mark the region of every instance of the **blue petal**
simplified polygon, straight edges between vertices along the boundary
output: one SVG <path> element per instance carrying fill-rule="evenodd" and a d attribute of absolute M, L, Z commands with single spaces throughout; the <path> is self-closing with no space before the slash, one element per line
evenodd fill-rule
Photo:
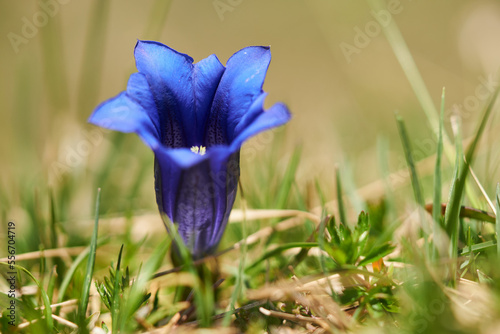
<path fill-rule="evenodd" d="M 194 115 L 195 118 L 194 123 L 195 130 L 193 134 L 194 143 L 190 146 L 196 146 L 205 145 L 204 141 L 206 129 L 206 123 L 215 94 L 221 78 L 224 72 L 225 68 L 214 54 L 197 63 L 194 68 L 193 79 L 194 89 L 196 101 Z"/>
<path fill-rule="evenodd" d="M 156 199 L 158 207 L 161 213 L 165 213 L 171 220 L 175 209 L 175 198 L 182 170 L 178 165 L 170 163 L 169 159 L 165 159 L 155 155 L 155 165 L 154 170 Z"/>
<path fill-rule="evenodd" d="M 186 169 L 198 164 L 202 161 L 208 159 L 209 155 L 201 155 L 193 153 L 190 149 L 185 148 L 175 149 L 170 149 L 163 147 L 158 147 L 154 150 L 155 156 L 156 156 L 162 159 L 167 159 L 171 164 L 175 164 L 181 168 Z"/>
<path fill-rule="evenodd" d="M 129 98 L 142 107 L 142 108 L 148 115 L 156 129 L 157 137 L 160 141 L 161 135 L 161 125 L 159 115 L 154 98 L 149 88 L 149 85 L 144 75 L 140 73 L 132 73 L 128 81 L 126 93 Z"/>
<path fill-rule="evenodd" d="M 237 126 L 236 138 L 230 143 L 230 150 L 234 151 L 240 148 L 244 141 L 253 136 L 265 130 L 280 126 L 286 123 L 292 118 L 287 106 L 281 103 L 277 103 L 267 110 L 264 110 L 263 105 L 265 94 L 262 94 L 252 105 L 249 111 Z"/>
<path fill-rule="evenodd" d="M 146 111 L 138 104 L 128 96 L 126 92 L 123 92 L 116 97 L 108 100 L 99 105 L 90 117 L 88 121 L 93 124 L 109 129 L 127 133 L 134 132 L 138 134 L 148 146 L 154 149 L 160 145 L 158 140 L 159 135 L 154 123 L 151 119 Z"/>
<path fill-rule="evenodd" d="M 154 151 L 155 155 L 155 187 L 157 203 L 160 210 L 165 213 L 172 220 L 174 220 L 174 213 L 177 206 L 177 196 L 180 179 L 183 171 L 192 167 L 207 159 L 203 156 L 195 154 L 187 149 L 168 149 L 164 147 L 159 147 Z"/>
<path fill-rule="evenodd" d="M 212 181 L 210 177 L 210 170 L 209 161 L 206 160 L 201 163 L 183 171 L 180 178 L 176 200 L 174 216 L 174 222 L 178 224 L 178 229 L 179 233 L 183 238 L 185 243 L 196 258 L 202 256 L 204 252 L 211 248 L 210 236 L 214 226 L 215 218 L 214 198 L 211 194 Z"/>
<path fill-rule="evenodd" d="M 157 203 L 160 210 L 166 213 L 169 218 L 173 220 L 175 208 L 176 208 L 176 198 L 178 191 L 179 180 L 183 170 L 189 169 L 205 160 L 208 160 L 208 155 L 203 156 L 196 154 L 185 148 L 179 149 L 169 149 L 159 145 L 154 151 L 155 155 L 155 187 Z"/>
<path fill-rule="evenodd" d="M 145 76 L 155 101 L 161 127 L 162 143 L 169 147 L 175 148 L 188 146 L 187 134 L 193 133 L 184 127 L 192 123 L 193 119 L 193 108 L 194 98 L 191 78 L 193 69 L 193 59 L 187 55 L 178 52 L 158 42 L 146 41 L 138 41 L 136 45 L 134 54 L 138 71 Z"/>
<path fill-rule="evenodd" d="M 237 52 L 228 60 L 227 65 L 214 98 L 210 113 L 205 141 L 208 147 L 214 145 L 222 145 L 230 143 L 234 138 L 234 129 L 253 102 L 255 98 L 262 93 L 262 87 L 271 58 L 269 47 L 247 47 Z"/>
<path fill-rule="evenodd" d="M 192 157 L 197 157 L 197 161 L 192 159 L 190 167 L 177 165 L 181 157 L 176 155 L 179 150 L 163 150 L 155 155 L 156 159 L 155 166 L 155 181 L 158 205 L 161 211 L 165 212 L 173 222 L 177 224 L 179 233 L 196 259 L 214 252 L 220 241 L 236 196 L 236 189 L 239 176 L 239 152 L 231 154 L 227 147 L 215 147 L 207 155 L 201 156 L 190 152 Z"/>
<path fill-rule="evenodd" d="M 135 55 L 137 68 L 146 78 L 154 97 L 159 116 L 159 121 L 161 125 L 162 141 L 165 145 L 172 148 L 198 146 L 203 144 L 207 119 L 214 96 L 220 80 L 225 69 L 216 56 L 212 55 L 193 66 L 193 59 L 187 55 L 178 52 L 161 43 L 148 41 L 138 41 L 135 51 Z"/>
<path fill-rule="evenodd" d="M 264 101 L 268 94 L 263 92 L 256 98 L 252 104 L 249 109 L 243 116 L 235 127 L 234 130 L 234 136 L 236 137 L 252 123 L 258 116 L 264 112 L 264 108 L 263 107 Z"/>
<path fill-rule="evenodd" d="M 236 197 L 238 182 L 240 175 L 240 164 L 239 166 L 240 153 L 239 148 L 236 152 L 232 152 L 227 148 L 216 148 L 212 148 L 211 167 L 212 178 L 214 183 L 214 197 L 218 200 L 214 203 L 216 215 L 212 232 L 211 239 L 217 245 L 221 239 L 228 221 L 230 213 Z"/>
<path fill-rule="evenodd" d="M 229 60 L 226 70 L 214 54 L 193 66 L 193 59 L 160 43 L 147 41 L 138 41 L 135 50 L 136 65 L 139 72 L 131 75 L 126 91 L 100 105 L 89 119 L 91 123 L 122 132 L 136 132 L 155 152 L 155 187 L 159 209 L 167 214 L 169 218 L 179 225 L 179 232 L 196 259 L 215 251 L 225 229 L 236 195 L 239 176 L 239 151 L 243 142 L 251 136 L 270 128 L 284 124 L 290 119 L 290 113 L 284 104 L 276 104 L 265 112 L 263 105 L 266 94 L 261 90 L 270 60 L 269 47 L 248 47 L 234 54 Z M 189 146 L 207 146 L 207 153 L 202 156 L 189 151 Z"/>

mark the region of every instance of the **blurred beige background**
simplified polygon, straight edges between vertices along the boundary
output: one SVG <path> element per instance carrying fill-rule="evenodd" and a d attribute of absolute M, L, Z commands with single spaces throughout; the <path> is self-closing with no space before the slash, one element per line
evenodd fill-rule
<path fill-rule="evenodd" d="M 247 45 L 271 45 L 273 59 L 264 88 L 269 94 L 267 105 L 280 100 L 288 104 L 295 118 L 286 128 L 286 149 L 283 158 L 299 143 L 304 148 L 298 177 L 310 180 L 317 176 L 328 183 L 334 181 L 333 164 L 349 162 L 358 185 L 362 185 L 380 177 L 376 160 L 376 140 L 382 134 L 390 139 L 390 150 L 400 157 L 401 148 L 394 119 L 396 109 L 405 118 L 413 139 L 422 142 L 432 136 L 421 108 L 383 33 L 375 33 L 368 43 L 347 59 L 340 46 L 343 42 L 355 47 L 358 28 L 362 30 L 375 19 L 367 3 L 362 1 L 291 0 L 225 0 L 217 1 L 173 0 L 165 23 L 159 31 L 159 41 L 190 55 L 197 61 L 215 52 L 224 64 L 231 54 Z M 0 147 L 2 183 L 6 187 L 29 175 L 48 175 L 52 164 L 68 144 L 76 141 L 82 129 L 91 129 L 85 122 L 96 103 L 115 95 L 124 89 L 128 75 L 134 71 L 133 48 L 137 39 L 150 39 L 149 27 L 156 14 L 153 0 L 136 1 L 130 0 L 110 1 L 104 27 L 95 31 L 105 42 L 103 50 L 93 50 L 102 55 L 102 72 L 94 72 L 99 77 L 96 97 L 83 104 L 78 101 L 78 93 L 82 72 L 92 78 L 95 68 L 83 67 L 85 47 L 94 18 L 93 11 L 94 1 L 68 0 L 57 2 L 57 13 L 15 52 L 9 32 L 22 36 L 23 25 L 41 10 L 37 1 L 20 0 L 16 1 L 1 0 L 0 7 L 1 62 L 0 93 L 1 115 Z M 463 104 L 467 97 L 474 96 L 484 81 L 496 76 L 500 58 L 500 4 L 495 1 L 419 1 L 403 0 L 398 4 L 400 11 L 393 17 L 399 26 L 435 102 L 438 107 L 442 88 L 446 86 L 448 110 L 454 104 Z M 47 58 L 51 53 L 42 51 L 54 37 L 60 36 L 63 57 Z M 464 119 L 465 136 L 470 135 L 481 107 L 471 106 L 471 116 Z M 85 159 L 93 159 L 100 149 L 94 148 Z M 54 64 L 62 69 L 60 77 L 52 71 Z M 397 168 L 399 159 L 395 158 L 391 165 Z"/>

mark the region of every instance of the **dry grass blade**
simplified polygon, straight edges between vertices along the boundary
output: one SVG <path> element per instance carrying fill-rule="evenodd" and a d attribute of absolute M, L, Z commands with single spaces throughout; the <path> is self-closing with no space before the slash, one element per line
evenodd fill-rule
<path fill-rule="evenodd" d="M 315 223 L 319 223 L 320 217 L 312 213 L 306 211 L 294 210 L 274 210 L 264 209 L 258 210 L 246 209 L 244 213 L 242 209 L 233 209 L 229 218 L 229 222 L 238 222 L 244 219 L 249 220 L 254 220 L 275 218 L 296 217 L 301 217 L 309 219 Z"/>
<path fill-rule="evenodd" d="M 299 226 L 303 224 L 305 218 L 298 216 L 299 217 L 294 217 L 283 221 L 279 223 L 273 227 L 269 226 L 262 229 L 249 236 L 245 239 L 235 244 L 231 249 L 239 249 L 243 243 L 250 245 L 269 237 L 274 231 L 278 232 L 283 231 Z M 317 222 L 319 223 L 319 219 Z"/>
<path fill-rule="evenodd" d="M 493 321 L 495 314 L 495 301 L 489 289 L 485 285 L 464 279 L 460 279 L 457 285 L 457 289 L 453 289 L 446 287 L 444 291 L 450 299 L 453 312 L 456 314 L 456 318 L 462 326 L 470 328 L 474 326 L 478 326 L 483 322 Z"/>
<path fill-rule="evenodd" d="M 175 327 L 181 318 L 181 314 L 182 313 L 178 312 L 170 320 L 162 329 L 162 333 L 168 333 L 171 329 L 175 328 Z"/>
<path fill-rule="evenodd" d="M 59 303 L 53 304 L 51 304 L 51 308 L 54 310 L 59 307 L 63 308 L 67 308 L 67 307 L 76 305 L 78 301 L 77 299 L 73 299 Z M 46 307 L 42 306 L 37 308 L 35 309 L 38 309 L 42 310 Z"/>
<path fill-rule="evenodd" d="M 79 327 L 74 323 L 61 317 L 54 314 L 52 316 L 53 319 L 62 324 L 68 327 L 76 329 Z"/>
<path fill-rule="evenodd" d="M 287 230 L 302 225 L 305 219 L 305 218 L 301 216 L 297 216 L 283 221 L 279 223 L 273 227 L 266 227 L 260 230 L 249 236 L 245 239 L 241 241 L 234 244 L 233 246 L 218 253 L 213 256 L 206 257 L 193 262 L 194 265 L 198 265 L 206 262 L 214 257 L 218 257 L 223 255 L 231 251 L 240 249 L 243 244 L 250 245 L 254 244 L 264 239 L 269 237 L 273 232 L 279 232 Z M 182 269 L 182 265 L 156 274 L 155 273 L 154 278 L 156 278 L 172 273 L 178 272 Z M 295 211 L 294 209 L 289 211 Z"/>
<path fill-rule="evenodd" d="M 483 196 L 486 200 L 489 206 L 496 216 L 496 210 L 495 206 L 487 194 L 486 190 L 484 188 L 480 182 L 478 178 L 473 170 L 472 166 L 469 165 L 469 171 L 474 180 L 481 192 Z"/>
<path fill-rule="evenodd" d="M 366 200 L 376 200 L 382 197 L 385 193 L 384 180 L 379 179 L 358 188 L 358 194 Z M 403 168 L 388 175 L 387 180 L 391 187 L 398 188 L 406 185 L 409 180 L 409 174 L 406 168 Z M 429 156 L 416 162 L 417 170 L 423 175 L 427 175 L 433 172 L 435 161 L 435 153 Z M 332 212 L 336 212 L 337 208 L 337 199 L 328 202 L 324 205 Z M 484 131 L 485 135 L 490 133 L 494 134 L 500 132 L 500 126 L 495 126 L 495 127 Z M 465 147 L 469 145 L 473 140 L 475 136 L 470 136 L 462 141 L 462 145 Z M 320 205 L 312 209 L 311 212 L 320 214 L 322 209 Z M 480 151 L 481 147 L 478 147 L 478 154 Z"/>
<path fill-rule="evenodd" d="M 308 317 L 298 314 L 293 314 L 282 312 L 270 310 L 260 307 L 259 311 L 266 316 L 275 317 L 299 323 L 311 323 L 321 327 L 326 330 L 330 330 L 328 323 L 319 318 Z"/>
<path fill-rule="evenodd" d="M 290 217 L 295 218 L 308 219 L 318 224 L 320 219 L 319 215 L 310 212 L 297 210 L 252 209 L 247 209 L 244 214 L 241 209 L 232 209 L 229 219 L 229 223 L 241 222 L 245 216 L 245 220 L 249 221 L 265 219 L 282 218 Z M 131 234 L 135 240 L 139 240 L 148 235 L 156 233 L 164 233 L 165 228 L 160 215 L 147 213 L 148 214 L 136 215 L 132 217 L 132 229 Z M 121 216 L 116 217 L 100 218 L 99 227 L 103 235 L 115 235 L 120 231 L 126 230 L 128 218 Z M 85 226 L 89 226 L 90 221 L 78 223 L 78 227 L 82 235 L 89 235 L 88 230 Z"/>
<path fill-rule="evenodd" d="M 297 291 L 307 292 L 312 290 L 323 289 L 327 294 L 336 293 L 341 293 L 344 287 L 342 283 L 341 278 L 339 274 L 335 274 L 330 276 L 321 278 L 299 285 Z M 330 291 L 330 285 L 334 291 Z"/>
<path fill-rule="evenodd" d="M 341 308 L 331 297 L 324 285 L 320 284 L 327 281 L 316 280 L 305 284 L 296 279 L 294 281 L 284 282 L 280 282 L 254 290 L 247 291 L 247 298 L 255 300 L 291 301 L 296 303 L 311 311 L 316 317 L 325 323 L 320 326 L 329 331 L 333 329 L 346 329 L 350 327 L 351 320 L 344 311 L 351 308 L 349 307 Z M 333 275 L 327 278 L 331 279 L 333 284 L 340 289 L 342 288 L 338 275 Z M 326 327 L 322 326 L 326 323 Z"/>
<path fill-rule="evenodd" d="M 79 327 L 74 323 L 61 317 L 54 314 L 52 314 L 52 318 L 61 324 L 71 328 L 76 329 Z M 34 320 L 29 322 L 24 322 L 18 325 L 17 328 L 21 329 L 25 328 L 39 320 L 37 319 Z"/>
<path fill-rule="evenodd" d="M 86 247 L 70 247 L 68 248 L 63 248 L 49 249 L 41 251 L 38 251 L 21 254 L 16 255 L 16 261 L 21 261 L 38 259 L 43 257 L 48 258 L 55 257 L 59 257 L 63 258 L 69 256 L 75 256 L 80 254 Z M 9 258 L 0 258 L 0 262 L 7 262 Z"/>

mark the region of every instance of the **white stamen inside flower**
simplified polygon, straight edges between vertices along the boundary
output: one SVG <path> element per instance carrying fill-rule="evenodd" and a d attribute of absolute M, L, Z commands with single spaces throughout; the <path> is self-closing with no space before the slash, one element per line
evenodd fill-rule
<path fill-rule="evenodd" d="M 192 146 L 190 150 L 194 153 L 201 155 L 204 155 L 206 152 L 206 147 L 202 146 Z"/>

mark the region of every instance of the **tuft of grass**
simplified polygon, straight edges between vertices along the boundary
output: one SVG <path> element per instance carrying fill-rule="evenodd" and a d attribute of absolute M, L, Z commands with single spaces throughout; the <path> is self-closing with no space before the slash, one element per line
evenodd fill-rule
<path fill-rule="evenodd" d="M 247 235 L 246 220 L 246 214 L 247 204 L 242 186 L 241 181 L 239 181 L 240 195 L 243 214 L 243 220 L 241 225 L 242 237 L 243 241 L 241 247 L 240 257 L 234 290 L 231 296 L 228 308 L 230 312 L 226 312 L 223 321 L 223 327 L 227 327 L 230 325 L 231 315 L 234 311 L 236 302 L 244 291 L 243 286 L 245 271 L 246 260 L 248 248 L 246 242 Z"/>
<path fill-rule="evenodd" d="M 285 208 L 295 179 L 295 175 L 299 164 L 302 151 L 299 145 L 294 151 L 291 157 L 286 170 L 278 188 L 274 203 L 274 208 L 281 209 Z"/>
<path fill-rule="evenodd" d="M 446 208 L 445 221 L 446 230 L 451 240 L 450 247 L 450 257 L 452 261 L 456 261 L 458 254 L 458 243 L 460 222 L 459 218 L 463 194 L 464 192 L 466 178 L 469 171 L 469 167 L 473 161 L 476 149 L 489 117 L 493 109 L 500 88 L 497 88 L 486 107 L 473 139 L 465 155 L 465 160 L 462 164 L 457 157 L 457 165 L 454 179 L 452 180 L 452 184 L 449 201 Z M 455 273 L 452 266 L 452 281 L 455 282 Z"/>
<path fill-rule="evenodd" d="M 43 318 L 40 322 L 43 326 L 43 330 L 47 332 L 52 332 L 54 329 L 54 322 L 52 317 L 52 313 L 51 304 L 48 296 L 46 291 L 43 286 L 37 278 L 27 269 L 19 265 L 15 264 L 9 264 L 0 262 L 0 266 L 2 269 L 2 275 L 5 275 L 5 277 L 9 277 L 7 273 L 15 270 L 19 271 L 16 277 L 19 277 L 19 273 L 21 272 L 25 274 L 35 283 L 38 288 L 42 301 L 44 307 L 43 312 Z M 36 314 L 37 313 L 34 309 L 29 310 L 30 306 L 27 306 L 28 309 L 26 313 Z M 2 308 L 7 309 L 6 304 L 11 304 L 10 300 L 5 301 L 6 302 Z M 22 301 L 20 304 L 23 305 Z M 16 299 L 16 303 L 18 302 Z M 11 298 L 7 297 L 9 299 Z"/>
<path fill-rule="evenodd" d="M 338 167 L 337 165 L 335 169 L 336 181 L 336 186 L 337 202 L 338 206 L 339 218 L 341 223 L 345 223 L 347 222 L 343 197 L 342 185 L 341 181 L 340 172 Z"/>
<path fill-rule="evenodd" d="M 436 160 L 434 172 L 434 180 L 433 203 L 432 207 L 433 227 L 433 232 L 434 246 L 432 250 L 433 258 L 434 260 L 437 259 L 438 254 L 437 249 L 437 241 L 439 238 L 441 232 L 441 228 L 445 225 L 442 224 L 441 201 L 442 184 L 441 165 L 442 156 L 443 148 L 443 132 L 444 122 L 445 100 L 445 89 L 443 86 L 441 101 L 441 106 L 438 139 L 436 156 Z"/>
<path fill-rule="evenodd" d="M 419 179 L 416 168 L 415 162 L 413 157 L 412 150 L 409 137 L 402 117 L 396 114 L 396 118 L 399 132 L 405 154 L 406 161 L 410 172 L 411 182 L 416 203 L 422 208 L 426 205 L 425 204 Z"/>

